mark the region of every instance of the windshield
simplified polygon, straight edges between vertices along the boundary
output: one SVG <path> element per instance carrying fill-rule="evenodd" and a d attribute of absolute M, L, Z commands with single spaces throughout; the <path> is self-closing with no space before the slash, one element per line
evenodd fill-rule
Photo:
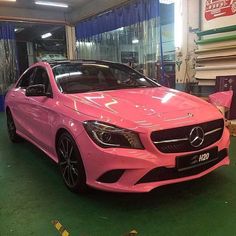
<path fill-rule="evenodd" d="M 55 79 L 61 92 L 69 94 L 76 93 L 99 91 L 114 90 L 119 89 L 138 88 L 142 88 L 157 87 L 158 85 L 151 80 L 147 78 L 143 75 L 127 66 L 120 64 L 109 64 L 87 63 L 75 63 L 71 64 L 61 64 L 53 67 L 53 71 Z"/>

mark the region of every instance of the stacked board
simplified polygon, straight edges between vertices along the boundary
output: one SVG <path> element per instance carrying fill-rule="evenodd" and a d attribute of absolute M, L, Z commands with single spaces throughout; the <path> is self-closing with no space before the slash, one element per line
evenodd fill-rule
<path fill-rule="evenodd" d="M 207 86 L 215 86 L 216 76 L 223 76 L 236 75 L 236 26 L 230 26 L 221 28 L 198 32 L 199 40 L 195 43 L 197 43 L 198 48 L 195 52 L 197 56 L 196 61 L 197 59 L 196 68 L 196 73 L 195 77 L 199 82 L 200 86 L 206 85 Z"/>

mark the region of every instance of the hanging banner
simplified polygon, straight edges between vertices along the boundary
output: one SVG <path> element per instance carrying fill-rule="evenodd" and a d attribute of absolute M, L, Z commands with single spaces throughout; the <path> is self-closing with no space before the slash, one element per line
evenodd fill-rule
<path fill-rule="evenodd" d="M 236 0 L 202 0 L 202 20 L 203 30 L 205 30 L 233 25 L 236 20 Z"/>

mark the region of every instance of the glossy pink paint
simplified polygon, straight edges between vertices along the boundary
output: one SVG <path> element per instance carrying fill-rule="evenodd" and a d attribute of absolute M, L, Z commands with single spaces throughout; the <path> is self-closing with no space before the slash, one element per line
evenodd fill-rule
<path fill-rule="evenodd" d="M 85 166 L 87 180 L 87 184 L 92 187 L 109 191 L 126 192 L 147 192 L 159 186 L 185 181 L 198 178 L 212 171 L 221 166 L 230 164 L 228 156 L 216 165 L 196 175 L 181 178 L 142 184 L 134 184 L 141 178 L 152 169 L 159 167 L 166 167 L 171 168 L 175 167 L 176 156 L 186 155 L 195 152 L 179 153 L 171 153 L 165 154 L 159 151 L 151 141 L 150 136 L 153 131 L 192 125 L 222 118 L 221 113 L 214 107 L 208 103 L 196 97 L 174 90 L 162 87 L 129 89 L 111 91 L 97 92 L 74 94 L 70 95 L 61 93 L 58 88 L 51 68 L 48 63 L 41 62 L 36 64 L 31 67 L 40 66 L 46 68 L 47 72 L 49 76 L 53 94 L 53 98 L 41 97 L 26 97 L 24 89 L 13 87 L 8 93 L 6 97 L 6 107 L 10 108 L 14 118 L 18 134 L 33 143 L 57 163 L 58 160 L 55 148 L 56 136 L 59 129 L 64 128 L 72 135 L 78 146 Z M 118 148 L 109 148 L 105 149 L 98 146 L 94 143 L 88 135 L 83 126 L 83 122 L 88 120 L 94 120 L 106 122 L 120 127 L 132 130 L 138 133 L 145 149 L 141 150 Z M 116 183 L 103 183 L 96 181 L 103 173 L 114 169 L 123 169 L 126 171 Z M 217 145 L 219 151 L 229 147 L 229 131 L 225 128 L 221 139 L 216 143 L 202 150 L 206 150 Z"/>

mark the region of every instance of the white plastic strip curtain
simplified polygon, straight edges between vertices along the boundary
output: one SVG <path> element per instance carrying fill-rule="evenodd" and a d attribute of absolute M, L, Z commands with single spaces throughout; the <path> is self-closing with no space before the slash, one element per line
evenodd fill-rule
<path fill-rule="evenodd" d="M 10 85 L 16 80 L 17 76 L 17 60 L 16 49 L 15 36 L 14 27 L 12 24 L 6 23 L 0 23 L 0 95 L 4 95 Z"/>
<path fill-rule="evenodd" d="M 138 70 L 142 71 L 151 78 L 157 78 L 157 73 L 156 62 L 161 60 L 160 27 L 159 9 L 160 5 L 158 0 L 136 0 L 127 5 L 115 9 L 84 21 L 77 24 L 76 28 L 77 40 L 77 48 L 78 58 L 89 59 L 99 59 L 120 62 L 130 64 Z"/>

